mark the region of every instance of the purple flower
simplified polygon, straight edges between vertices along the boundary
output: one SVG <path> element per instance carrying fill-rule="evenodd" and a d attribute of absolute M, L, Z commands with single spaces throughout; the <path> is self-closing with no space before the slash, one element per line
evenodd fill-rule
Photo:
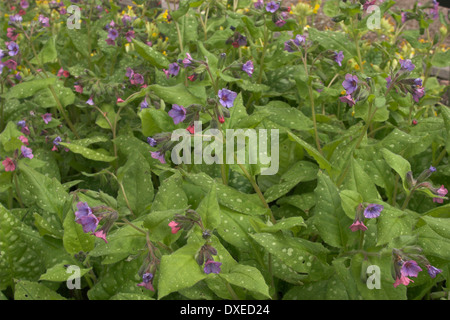
<path fill-rule="evenodd" d="M 22 128 L 26 126 L 26 121 L 25 120 L 21 120 L 17 122 L 17 125 Z"/>
<path fill-rule="evenodd" d="M 44 27 L 48 27 L 50 26 L 49 22 L 49 18 L 42 15 L 40 15 L 38 19 L 38 20 Z"/>
<path fill-rule="evenodd" d="M 16 70 L 17 66 L 17 62 L 12 59 L 10 59 L 3 63 L 4 67 L 5 65 L 8 69 L 12 70 Z"/>
<path fill-rule="evenodd" d="M 342 66 L 342 62 L 344 57 L 343 51 L 338 51 L 340 52 L 335 51 L 334 54 L 334 58 L 333 58 L 336 63 L 340 66 Z"/>
<path fill-rule="evenodd" d="M 168 71 L 169 75 L 173 76 L 177 76 L 180 70 L 180 68 L 178 64 L 178 63 L 175 62 L 171 64 L 170 63 Z"/>
<path fill-rule="evenodd" d="M 385 80 L 387 81 L 386 88 L 388 89 L 391 85 L 392 81 L 391 76 L 388 76 Z"/>
<path fill-rule="evenodd" d="M 154 291 L 154 289 L 152 283 L 153 275 L 152 273 L 146 273 L 142 275 L 143 280 L 141 283 L 137 284 L 137 286 L 144 287 L 149 290 Z"/>
<path fill-rule="evenodd" d="M 21 0 L 20 2 L 20 6 L 24 9 L 27 9 L 29 7 L 29 3 L 25 0 Z"/>
<path fill-rule="evenodd" d="M 10 41 L 7 47 L 9 51 L 9 56 L 13 56 L 17 55 L 19 51 L 19 47 L 15 42 L 11 41 L 11 43 Z"/>
<path fill-rule="evenodd" d="M 90 232 L 94 232 L 97 227 L 99 222 L 98 218 L 94 215 L 93 214 L 89 214 L 85 216 L 81 216 L 80 218 L 76 219 L 76 223 L 82 225 L 83 231 L 83 232 L 87 233 Z"/>
<path fill-rule="evenodd" d="M 422 86 L 422 79 L 421 78 L 417 78 L 415 79 L 414 80 L 414 84 L 417 86 Z"/>
<path fill-rule="evenodd" d="M 23 156 L 23 157 L 31 159 L 33 159 L 34 155 L 32 153 L 32 149 L 30 148 L 28 148 L 22 145 L 21 148 L 21 152 Z"/>
<path fill-rule="evenodd" d="M 401 275 L 405 277 L 417 277 L 419 272 L 423 270 L 419 267 L 419 266 L 416 261 L 412 260 L 405 261 L 401 269 Z"/>
<path fill-rule="evenodd" d="M 218 274 L 221 272 L 221 268 L 219 267 L 223 264 L 221 262 L 217 262 L 213 260 L 209 260 L 205 262 L 204 271 L 207 274 L 213 273 Z"/>
<path fill-rule="evenodd" d="M 346 103 L 350 106 L 356 105 L 355 104 L 355 102 L 353 98 L 349 93 L 348 95 L 347 95 L 340 97 L 339 98 L 341 102 Z"/>
<path fill-rule="evenodd" d="M 263 8 L 264 4 L 264 1 L 262 0 L 256 0 L 258 1 L 254 2 L 254 7 L 255 9 L 259 9 Z"/>
<path fill-rule="evenodd" d="M 384 207 L 383 205 L 374 204 L 370 204 L 365 208 L 364 212 L 364 216 L 367 218 L 375 218 L 379 216 L 380 216 L 381 211 L 385 208 Z"/>
<path fill-rule="evenodd" d="M 135 38 L 135 32 L 132 30 L 128 31 L 125 35 L 125 36 L 128 42 L 132 42 L 132 39 Z"/>
<path fill-rule="evenodd" d="M 429 167 L 431 168 L 427 169 L 431 172 L 435 172 L 436 170 L 436 168 L 432 166 Z"/>
<path fill-rule="evenodd" d="M 151 157 L 155 159 L 160 161 L 163 165 L 164 164 L 166 163 L 165 159 L 164 155 L 165 156 L 163 152 L 159 151 L 154 151 L 156 152 L 151 152 Z"/>
<path fill-rule="evenodd" d="M 273 1 L 270 1 L 266 6 L 266 11 L 272 13 L 276 12 L 279 8 L 279 4 Z"/>
<path fill-rule="evenodd" d="M 294 44 L 296 44 L 297 46 L 301 46 L 300 45 L 305 43 L 306 41 L 306 36 L 305 36 L 298 34 L 293 40 Z"/>
<path fill-rule="evenodd" d="M 437 274 L 442 272 L 442 270 L 435 267 L 431 265 L 426 265 L 427 271 L 429 275 L 431 278 L 435 278 Z"/>
<path fill-rule="evenodd" d="M 407 13 L 405 12 L 401 12 L 401 21 L 403 25 L 407 20 Z"/>
<path fill-rule="evenodd" d="M 42 117 L 42 118 L 46 125 L 47 124 L 52 120 L 52 114 L 50 113 L 45 113 L 47 114 L 43 114 Z"/>
<path fill-rule="evenodd" d="M 157 143 L 157 142 L 154 138 L 150 137 L 148 137 L 147 140 L 148 144 L 153 147 L 156 147 Z"/>
<path fill-rule="evenodd" d="M 437 195 L 444 197 L 448 192 L 448 190 L 442 184 L 440 188 L 436 190 Z M 439 198 L 433 198 L 433 202 L 438 203 L 443 203 L 443 199 Z"/>
<path fill-rule="evenodd" d="M 435 0 L 432 1 L 434 6 L 431 10 L 430 8 L 430 13 L 433 19 L 437 19 L 439 16 L 439 2 L 438 2 Z"/>
<path fill-rule="evenodd" d="M 141 110 L 149 107 L 149 103 L 148 103 L 146 98 L 141 102 L 140 106 Z"/>
<path fill-rule="evenodd" d="M 132 20 L 132 18 L 128 15 L 125 14 L 122 19 L 122 22 L 125 27 L 129 21 L 130 23 Z M 100 7 L 101 9 L 101 6 Z"/>
<path fill-rule="evenodd" d="M 130 78 L 130 83 L 134 85 L 143 84 L 144 84 L 144 79 L 142 75 L 138 73 L 134 73 L 132 76 L 131 80 Z"/>
<path fill-rule="evenodd" d="M 218 91 L 219 103 L 220 101 L 221 105 L 227 108 L 229 108 L 233 107 L 234 101 L 237 96 L 237 93 L 230 90 L 224 88 Z"/>
<path fill-rule="evenodd" d="M 410 72 L 414 70 L 415 66 L 411 61 L 412 60 L 406 59 L 407 60 L 400 59 L 399 62 L 401 66 L 401 69 L 410 71 Z"/>
<path fill-rule="evenodd" d="M 190 65 L 192 64 L 193 60 L 190 54 L 188 53 L 186 53 L 186 58 L 182 60 L 182 61 L 184 68 L 185 68 Z"/>
<path fill-rule="evenodd" d="M 367 11 L 368 7 L 369 7 L 375 4 L 376 0 L 367 0 L 363 5 L 363 10 L 366 11 Z"/>
<path fill-rule="evenodd" d="M 276 26 L 281 27 L 285 25 L 286 23 L 286 21 L 282 19 L 280 19 L 275 22 Z"/>
<path fill-rule="evenodd" d="M 173 104 L 172 107 L 172 109 L 168 112 L 169 116 L 173 118 L 174 124 L 178 124 L 182 122 L 186 117 L 186 110 L 183 106 L 175 104 Z"/>
<path fill-rule="evenodd" d="M 57 146 L 60 144 L 58 143 L 62 141 L 61 137 L 57 136 L 53 141 L 53 143 L 56 147 Z"/>
<path fill-rule="evenodd" d="M 86 104 L 93 106 L 94 104 L 94 103 L 92 95 L 86 102 Z"/>
<path fill-rule="evenodd" d="M 112 40 L 115 40 L 119 35 L 118 31 L 115 29 L 110 29 L 108 33 L 108 38 Z"/>
<path fill-rule="evenodd" d="M 423 87 L 415 87 L 412 94 L 414 101 L 418 103 L 421 97 L 423 97 L 425 93 L 425 91 Z"/>
<path fill-rule="evenodd" d="M 244 71 L 251 77 L 253 73 L 254 69 L 254 66 L 252 61 L 251 60 L 247 61 L 247 62 L 243 64 L 242 69 Z"/>
<path fill-rule="evenodd" d="M 21 18 L 23 17 L 18 14 L 14 14 L 16 15 L 12 15 L 11 14 L 10 19 L 8 23 L 9 25 L 13 24 L 17 24 L 21 23 L 23 19 Z"/>
<path fill-rule="evenodd" d="M 75 213 L 75 215 L 77 219 L 82 217 L 87 216 L 90 214 L 92 214 L 92 210 L 89 206 L 87 202 L 78 202 L 77 205 L 77 209 L 78 209 Z"/>
<path fill-rule="evenodd" d="M 127 67 L 126 72 L 126 78 L 127 76 L 130 80 L 133 76 L 134 74 L 134 72 L 131 68 Z"/>
<path fill-rule="evenodd" d="M 356 75 L 346 74 L 344 82 L 342 84 L 347 94 L 352 94 L 357 88 L 358 79 Z"/>

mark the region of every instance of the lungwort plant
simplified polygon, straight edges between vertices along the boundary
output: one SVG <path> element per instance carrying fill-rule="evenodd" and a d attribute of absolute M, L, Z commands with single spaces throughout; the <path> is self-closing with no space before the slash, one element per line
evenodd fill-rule
<path fill-rule="evenodd" d="M 155 1 L 57 0 L 7 0 L 0 3 L 0 299 L 373 299 L 437 299 L 449 297 L 450 213 L 447 190 L 450 185 L 450 112 L 446 88 L 434 70 L 448 65 L 448 20 L 436 1 L 417 3 L 412 10 L 401 10 L 393 0 L 337 0 L 290 3 L 258 0 L 183 0 L 164 11 Z M 317 29 L 315 23 L 320 10 L 333 21 L 330 29 Z M 433 34 L 429 25 L 441 25 Z"/>

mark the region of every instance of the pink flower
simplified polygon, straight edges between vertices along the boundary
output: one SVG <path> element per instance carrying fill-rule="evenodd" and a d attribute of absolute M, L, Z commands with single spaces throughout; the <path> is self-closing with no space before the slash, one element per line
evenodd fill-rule
<path fill-rule="evenodd" d="M 99 238 L 104 240 L 106 244 L 107 243 L 109 242 L 106 239 L 106 233 L 104 232 L 105 231 L 100 229 L 99 231 L 93 233 L 93 235 Z"/>
<path fill-rule="evenodd" d="M 75 91 L 81 94 L 83 93 L 83 87 L 79 85 L 74 85 Z"/>
<path fill-rule="evenodd" d="M 168 224 L 169 226 L 170 228 L 171 226 L 172 231 L 171 229 L 172 234 L 176 234 L 181 228 L 178 223 L 174 222 L 176 221 L 172 221 Z"/>
<path fill-rule="evenodd" d="M 26 137 L 22 135 L 18 137 L 20 141 L 26 145 L 29 145 L 28 138 L 26 138 Z"/>
<path fill-rule="evenodd" d="M 41 116 L 45 123 L 46 124 L 48 124 L 52 119 L 52 114 L 50 113 L 46 113 Z"/>
<path fill-rule="evenodd" d="M 5 157 L 7 158 L 3 161 L 2 162 L 3 166 L 5 167 L 5 171 L 9 171 L 11 172 L 15 170 L 15 164 L 13 160 L 8 157 Z"/>
<path fill-rule="evenodd" d="M 362 221 L 357 220 L 357 221 L 354 222 L 349 228 L 354 232 L 358 230 L 366 231 L 367 229 L 367 228 Z"/>
<path fill-rule="evenodd" d="M 443 184 L 437 191 L 437 195 L 444 197 L 448 192 L 448 191 L 444 186 Z M 438 203 L 443 203 L 443 200 L 445 199 L 437 198 L 433 198 L 433 202 Z"/>
<path fill-rule="evenodd" d="M 396 278 L 396 280 L 393 285 L 394 285 L 395 289 L 398 285 L 402 284 L 406 286 L 410 283 L 408 282 L 414 282 L 414 281 L 405 276 L 401 275 L 401 277 L 400 278 Z"/>

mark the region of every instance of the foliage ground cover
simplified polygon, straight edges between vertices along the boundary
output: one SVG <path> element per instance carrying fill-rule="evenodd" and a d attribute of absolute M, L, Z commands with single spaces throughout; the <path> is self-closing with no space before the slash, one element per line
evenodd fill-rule
<path fill-rule="evenodd" d="M 250 0 L 180 0 L 179 6 L 161 10 L 154 1 L 60 0 L 9 0 L 0 2 L 0 299 L 73 300 L 237 299 L 286 300 L 327 299 L 345 300 L 368 299 L 449 299 L 450 270 L 450 206 L 447 195 L 450 184 L 450 108 L 441 102 L 447 88 L 431 73 L 432 67 L 448 67 L 450 59 L 447 48 L 449 19 L 439 9 L 437 1 L 418 3 L 410 10 L 392 9 L 395 1 L 313 0 L 286 6 L 276 1 Z M 319 30 L 314 27 L 315 16 L 320 9 L 339 26 L 336 30 Z M 429 25 L 440 21 L 440 30 L 431 37 Z M 239 142 L 229 147 L 228 132 L 232 131 Z M 404 28 L 414 21 L 419 29 Z"/>

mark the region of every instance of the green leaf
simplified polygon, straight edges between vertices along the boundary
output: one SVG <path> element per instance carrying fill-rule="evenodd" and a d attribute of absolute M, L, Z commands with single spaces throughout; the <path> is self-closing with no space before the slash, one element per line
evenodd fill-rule
<path fill-rule="evenodd" d="M 106 155 L 95 150 L 90 149 L 83 146 L 79 145 L 76 144 L 76 140 L 75 143 L 68 143 L 60 142 L 60 144 L 68 149 L 73 152 L 79 154 L 88 159 L 96 161 L 107 162 L 111 162 L 115 160 L 117 158 L 112 156 Z"/>
<path fill-rule="evenodd" d="M 315 190 L 316 206 L 314 212 L 313 223 L 323 240 L 328 244 L 335 247 L 342 248 L 346 246 L 350 238 L 354 236 L 349 228 L 351 221 L 344 212 L 341 206 L 341 201 L 337 187 L 334 184 L 328 176 L 319 171 L 317 188 Z"/>
<path fill-rule="evenodd" d="M 442 237 L 449 239 L 450 239 L 450 219 L 448 218 L 438 218 L 425 215 L 420 217 L 422 218 L 421 219 L 425 221 L 430 228 L 435 232 Z"/>
<path fill-rule="evenodd" d="M 365 202 L 370 202 L 380 197 L 377 190 L 375 185 L 370 177 L 363 169 L 353 157 L 352 157 L 350 161 L 350 166 L 343 188 L 346 189 L 356 191 L 360 194 Z"/>
<path fill-rule="evenodd" d="M 206 278 L 206 275 L 196 261 L 195 256 L 201 245 L 197 243 L 190 243 L 181 248 L 169 255 L 162 256 L 160 266 L 160 274 L 158 284 L 158 300 L 169 294 L 192 286 L 198 282 Z"/>
<path fill-rule="evenodd" d="M 129 205 L 135 216 L 139 216 L 145 213 L 148 209 L 153 201 L 154 193 L 150 167 L 145 158 L 140 153 L 135 153 L 129 157 L 129 158 L 125 165 L 118 170 L 117 176 L 120 177 L 123 186 L 124 192 L 119 191 L 117 199 L 119 205 L 125 206 Z M 125 192 L 127 200 L 123 197 Z"/>
<path fill-rule="evenodd" d="M 408 235 L 412 234 L 413 226 L 416 220 L 412 215 L 390 206 L 384 202 L 383 204 L 384 208 L 380 215 L 377 219 L 377 245 L 384 245 L 390 243 L 395 238 L 404 235 Z"/>
<path fill-rule="evenodd" d="M 397 172 L 402 180 L 404 189 L 409 195 L 409 191 L 406 178 L 407 172 L 411 171 L 411 166 L 408 161 L 401 156 L 393 153 L 387 149 L 383 148 L 381 152 L 388 165 Z"/>
<path fill-rule="evenodd" d="M 150 297 L 154 296 L 154 292 L 144 288 L 136 286 L 143 280 L 139 275 L 139 269 L 142 265 L 144 259 L 140 259 L 135 259 L 131 261 L 121 261 L 117 263 L 105 265 L 101 270 L 98 280 L 92 288 L 88 292 L 88 298 L 91 300 L 107 300 L 112 298 L 119 293 L 126 294 L 142 295 Z"/>
<path fill-rule="evenodd" d="M 64 248 L 72 255 L 77 254 L 82 251 L 83 252 L 89 252 L 94 249 L 95 241 L 96 237 L 92 235 L 83 232 L 82 226 L 75 222 L 75 216 L 73 212 L 69 212 L 66 216 L 63 223 L 64 232 L 63 239 Z"/>
<path fill-rule="evenodd" d="M 24 135 L 17 129 L 17 125 L 14 122 L 10 121 L 6 126 L 6 127 L 0 135 L 0 142 L 2 143 L 3 147 L 6 152 L 10 152 L 20 148 L 23 144 L 18 138 L 19 136 Z"/>
<path fill-rule="evenodd" d="M 171 234 L 171 228 L 168 226 L 169 222 L 173 220 L 175 214 L 183 214 L 187 207 L 184 209 L 176 209 L 160 211 L 153 211 L 145 217 L 144 223 L 144 227 L 150 231 L 149 236 L 151 240 L 156 241 L 162 241 L 168 244 L 172 243 L 180 237 L 181 231 L 175 234 Z"/>
<path fill-rule="evenodd" d="M 68 264 L 64 262 L 55 265 L 40 276 L 39 280 L 43 280 L 57 282 L 64 282 L 68 280 L 72 275 L 72 273 L 68 272 L 67 273 L 68 269 L 64 266 Z M 80 272 L 79 276 L 82 277 L 87 273 L 93 268 L 80 268 Z"/>
<path fill-rule="evenodd" d="M 32 233 L 34 232 L 14 215 L 0 204 L 0 287 L 0 291 L 4 290 L 9 286 L 13 285 L 14 279 L 37 280 L 40 274 L 44 271 L 44 267 L 42 257 L 33 247 L 28 245 L 24 238 L 24 231 L 27 230 Z"/>
<path fill-rule="evenodd" d="M 14 294 L 14 299 L 17 300 L 66 300 L 65 298 L 58 294 L 54 291 L 40 283 L 22 280 L 17 282 L 16 287 Z"/>
<path fill-rule="evenodd" d="M 219 226 L 221 222 L 220 207 L 217 198 L 217 192 L 215 187 L 213 186 L 205 197 L 200 204 L 196 211 L 201 216 L 204 227 L 210 230 L 213 230 Z"/>
<path fill-rule="evenodd" d="M 37 79 L 29 81 L 23 82 L 9 89 L 7 93 L 4 96 L 7 100 L 16 98 L 17 99 L 21 99 L 33 96 L 39 91 L 49 86 L 54 84 L 57 78 L 46 78 L 44 79 Z"/>
<path fill-rule="evenodd" d="M 183 83 L 181 83 L 174 86 L 169 87 L 163 86 L 156 84 L 151 85 L 147 88 L 163 100 L 167 104 L 175 104 L 182 105 L 186 107 L 192 104 L 203 104 L 206 102 L 191 93 L 187 90 Z"/>
<path fill-rule="evenodd" d="M 21 197 L 25 204 L 29 206 L 35 204 L 40 208 L 46 212 L 56 214 L 61 222 L 64 212 L 64 207 L 65 203 L 69 196 L 60 183 L 54 178 L 50 178 L 40 173 L 21 162 L 19 169 L 20 175 L 18 176 L 19 186 L 22 186 L 21 191 Z"/>
<path fill-rule="evenodd" d="M 101 241 L 90 251 L 89 256 L 96 257 L 104 257 L 102 264 L 112 264 L 138 253 L 146 244 L 146 235 L 128 225 L 108 234 L 108 243 Z M 142 221 L 137 221 L 135 220 L 131 222 L 136 226 L 140 228 L 142 227 Z"/>
<path fill-rule="evenodd" d="M 233 285 L 241 287 L 247 290 L 261 294 L 266 297 L 270 298 L 269 292 L 269 288 L 265 282 L 264 278 L 258 269 L 250 266 L 240 264 L 236 264 L 230 269 L 228 273 L 220 273 L 219 276 L 224 279 L 229 283 Z"/>
<path fill-rule="evenodd" d="M 56 38 L 52 37 L 47 40 L 38 56 L 30 60 L 30 63 L 37 65 L 53 62 L 57 59 L 57 53 L 56 48 L 55 39 Z"/>
<path fill-rule="evenodd" d="M 310 273 L 312 262 L 317 254 L 323 258 L 327 250 L 319 244 L 310 242 L 304 239 L 288 237 L 281 234 L 263 233 L 252 234 L 251 236 L 255 241 L 263 247 L 270 253 L 280 259 L 285 266 L 281 266 L 283 269 L 287 267 L 293 271 L 301 273 Z"/>
<path fill-rule="evenodd" d="M 147 45 L 138 40 L 134 39 L 132 39 L 136 51 L 139 55 L 150 63 L 158 68 L 165 68 L 167 69 L 169 65 L 169 61 L 167 59 L 163 54 L 158 51 L 157 52 L 154 48 Z"/>
<path fill-rule="evenodd" d="M 331 164 L 320 154 L 318 150 L 313 147 L 291 132 L 289 131 L 288 130 L 288 134 L 291 139 L 296 142 L 304 148 L 310 156 L 314 158 L 319 165 L 320 168 L 327 171 L 329 175 L 333 174 L 335 170 L 333 169 Z"/>
<path fill-rule="evenodd" d="M 141 119 L 142 129 L 142 133 L 146 136 L 152 136 L 157 133 L 173 131 L 176 127 L 175 126 L 172 118 L 168 114 L 168 113 L 161 109 L 145 108 L 138 114 Z"/>
<path fill-rule="evenodd" d="M 263 215 L 267 214 L 267 209 L 261 203 L 259 197 L 255 194 L 247 194 L 239 191 L 229 186 L 221 184 L 215 184 L 212 179 L 204 173 L 198 174 L 190 174 L 188 177 L 189 181 L 203 189 L 205 193 L 207 192 L 215 185 L 219 204 L 235 211 L 249 215 Z"/>
<path fill-rule="evenodd" d="M 305 161 L 299 161 L 292 166 L 287 172 L 282 175 L 279 183 L 272 186 L 267 190 L 265 191 L 264 196 L 268 203 L 278 199 L 289 192 L 294 187 L 301 182 L 311 181 L 316 179 L 318 170 L 317 166 L 314 163 Z"/>

